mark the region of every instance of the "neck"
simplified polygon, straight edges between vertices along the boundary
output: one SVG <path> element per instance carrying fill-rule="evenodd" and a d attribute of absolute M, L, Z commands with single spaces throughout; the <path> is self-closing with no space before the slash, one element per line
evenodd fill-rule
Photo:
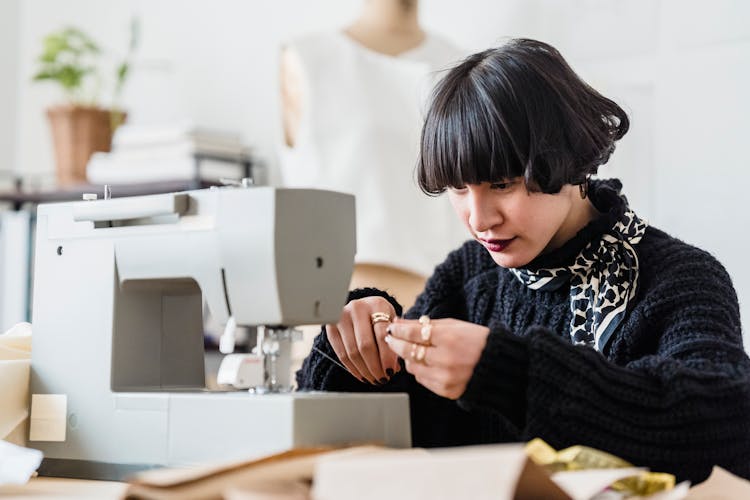
<path fill-rule="evenodd" d="M 421 31 L 418 21 L 418 0 L 366 0 L 361 16 L 357 19 L 356 24 L 360 24 L 370 28 L 391 33 L 408 33 Z"/>
<path fill-rule="evenodd" d="M 560 247 L 575 236 L 579 231 L 600 215 L 598 211 L 591 202 L 589 198 L 582 199 L 578 193 L 579 189 L 578 186 L 568 186 L 564 189 L 569 188 L 569 196 L 571 196 L 572 202 L 571 209 L 566 219 L 544 251 L 550 251 Z"/>

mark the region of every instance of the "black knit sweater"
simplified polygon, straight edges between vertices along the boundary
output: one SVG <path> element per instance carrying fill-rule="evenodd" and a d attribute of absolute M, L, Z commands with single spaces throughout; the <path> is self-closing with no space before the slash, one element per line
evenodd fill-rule
<path fill-rule="evenodd" d="M 539 436 L 557 449 L 580 443 L 607 451 L 636 464 L 697 482 L 706 478 L 715 464 L 750 479 L 750 361 L 743 349 L 737 296 L 725 268 L 708 253 L 684 243 L 650 226 L 636 248 L 641 268 L 637 296 L 629 303 L 627 315 L 603 352 L 571 344 L 569 333 L 571 316 L 568 286 L 552 291 L 535 291 L 526 287 L 507 270 L 496 265 L 483 247 L 471 240 L 452 253 L 438 267 L 406 317 L 457 318 L 490 327 L 487 343 L 464 394 L 456 402 L 433 394 L 403 370 L 382 386 L 366 385 L 313 350 L 296 376 L 300 390 L 408 392 L 410 399 L 413 445 L 428 447 L 523 441 Z M 604 215 L 584 228 L 563 247 L 534 259 L 529 268 L 556 267 L 570 263 L 582 248 L 610 228 L 621 206 L 618 181 L 594 182 L 590 193 L 593 203 Z M 390 299 L 400 315 L 401 307 L 387 293 L 373 289 L 351 291 L 349 300 L 377 294 Z M 315 339 L 316 347 L 336 358 L 324 332 Z"/>

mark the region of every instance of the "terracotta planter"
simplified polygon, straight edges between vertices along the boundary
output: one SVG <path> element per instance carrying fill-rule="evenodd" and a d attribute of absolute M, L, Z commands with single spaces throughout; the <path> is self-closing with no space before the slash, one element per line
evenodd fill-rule
<path fill-rule="evenodd" d="M 93 152 L 97 151 L 110 152 L 113 127 L 113 120 L 115 126 L 124 121 L 124 112 L 113 116 L 110 110 L 100 108 L 69 105 L 62 105 L 48 108 L 47 113 L 51 128 L 56 160 L 56 173 L 58 184 L 63 185 L 86 183 L 86 165 Z"/>

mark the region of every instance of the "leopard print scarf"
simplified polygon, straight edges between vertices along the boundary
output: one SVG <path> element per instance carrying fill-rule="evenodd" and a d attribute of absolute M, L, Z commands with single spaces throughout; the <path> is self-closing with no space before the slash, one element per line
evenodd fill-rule
<path fill-rule="evenodd" d="M 625 316 L 628 303 L 635 295 L 637 290 L 639 269 L 638 256 L 634 247 L 641 239 L 648 225 L 646 221 L 639 218 L 628 206 L 624 196 L 620 195 L 624 202 L 624 210 L 614 225 L 597 240 L 589 243 L 577 256 L 571 266 L 531 271 L 523 268 L 509 269 L 519 280 L 533 290 L 553 290 L 567 283 L 570 285 L 570 306 L 573 314 L 570 326 L 570 334 L 573 344 L 590 346 L 601 352 Z"/>

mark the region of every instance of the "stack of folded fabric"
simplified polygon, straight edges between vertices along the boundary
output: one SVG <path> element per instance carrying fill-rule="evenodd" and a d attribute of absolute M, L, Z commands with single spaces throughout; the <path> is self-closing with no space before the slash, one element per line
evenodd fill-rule
<path fill-rule="evenodd" d="M 19 445 L 25 445 L 28 426 L 29 406 L 29 399 L 28 395 L 31 358 L 31 325 L 27 323 L 19 323 L 5 333 L 0 336 L 0 439 Z"/>
<path fill-rule="evenodd" d="M 219 178 L 238 178 L 242 176 L 242 168 L 240 162 L 249 154 L 248 148 L 244 146 L 238 133 L 218 131 L 185 124 L 151 126 L 124 125 L 118 128 L 113 139 L 112 151 L 108 153 L 98 152 L 93 154 L 87 166 L 87 177 L 89 182 L 99 184 L 112 184 L 188 180 L 196 178 L 196 154 L 207 158 L 201 162 L 200 178 L 206 180 L 219 180 Z"/>

